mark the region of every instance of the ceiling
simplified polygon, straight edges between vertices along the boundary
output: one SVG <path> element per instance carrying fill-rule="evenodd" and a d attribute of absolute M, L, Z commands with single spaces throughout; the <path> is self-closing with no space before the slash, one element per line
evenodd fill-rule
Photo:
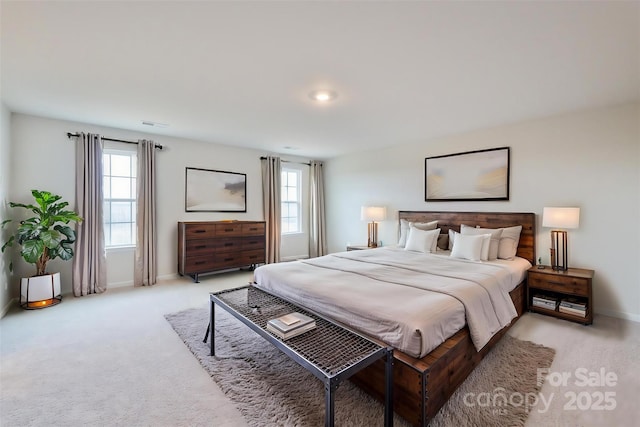
<path fill-rule="evenodd" d="M 349 153 L 406 143 L 425 142 L 440 136 L 583 109 L 640 100 L 640 2 L 519 1 L 417 2 L 224 2 L 150 1 L 128 2 L 1 1 L 1 98 L 10 111 L 229 145 L 255 148 L 270 153 L 325 159 Z M 307 94 L 316 89 L 331 89 L 339 96 L 325 105 L 312 101 Z M 164 128 L 142 125 L 143 120 L 169 124 Z"/>

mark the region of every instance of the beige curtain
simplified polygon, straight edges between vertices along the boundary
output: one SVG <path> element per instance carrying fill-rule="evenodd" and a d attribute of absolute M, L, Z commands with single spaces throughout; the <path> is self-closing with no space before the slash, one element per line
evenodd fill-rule
<path fill-rule="evenodd" d="M 134 286 L 151 286 L 157 282 L 157 256 L 156 241 L 157 237 L 156 222 L 156 173 L 155 142 L 146 140 L 139 140 L 137 154 L 137 214 L 136 221 L 137 229 L 134 274 Z"/>
<path fill-rule="evenodd" d="M 266 223 L 266 263 L 276 263 L 280 261 L 281 221 L 281 161 L 279 157 L 268 156 L 262 159 L 263 206 L 264 216 Z"/>
<path fill-rule="evenodd" d="M 310 227 L 309 250 L 309 257 L 315 257 L 322 256 L 327 254 L 325 214 L 324 182 L 323 163 L 318 161 L 310 161 Z"/>
<path fill-rule="evenodd" d="M 77 226 L 76 231 L 77 237 L 75 254 L 73 260 L 73 292 L 75 296 L 82 296 L 106 291 L 107 287 L 106 261 L 103 218 L 103 175 L 102 140 L 101 135 L 80 133 L 76 143 L 76 210 L 83 219 Z"/>

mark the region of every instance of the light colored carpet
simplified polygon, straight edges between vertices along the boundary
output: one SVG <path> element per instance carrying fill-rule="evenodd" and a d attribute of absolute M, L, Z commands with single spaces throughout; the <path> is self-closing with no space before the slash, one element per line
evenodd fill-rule
<path fill-rule="evenodd" d="M 107 293 L 78 298 L 66 295 L 62 304 L 45 310 L 23 311 L 15 304 L 0 321 L 0 423 L 1 427 L 46 426 L 89 426 L 165 427 L 186 426 L 245 427 L 247 422 L 235 405 L 205 371 L 165 319 L 164 315 L 195 307 L 206 307 L 209 292 L 243 285 L 252 279 L 252 272 L 238 272 L 201 277 L 201 283 L 193 283 L 187 277 L 164 281 L 153 287 L 110 289 Z M 541 392 L 547 399 L 554 398 L 547 410 L 539 408 L 529 413 L 526 427 L 569 426 L 599 427 L 604 426 L 635 426 L 640 418 L 640 406 L 637 402 L 640 391 L 640 324 L 597 314 L 593 326 L 585 326 L 528 312 L 509 330 L 509 335 L 557 349 L 551 372 L 572 372 L 583 367 L 594 373 L 603 369 L 618 375 L 616 386 L 596 387 L 577 386 L 572 380 L 564 386 L 543 385 Z M 616 408 L 612 410 L 567 410 L 565 394 L 570 392 L 582 393 L 616 392 Z"/>
<path fill-rule="evenodd" d="M 216 310 L 216 357 L 211 357 L 209 345 L 203 343 L 203 335 L 208 319 L 208 308 L 196 308 L 165 316 L 187 346 L 224 392 L 236 404 L 251 426 L 311 426 L 324 425 L 324 390 L 321 382 L 247 327 L 222 310 Z M 465 425 L 524 426 L 530 408 L 526 403 L 534 404 L 539 388 L 536 380 L 537 368 L 548 368 L 553 361 L 554 350 L 526 341 L 522 341 L 506 335 L 455 394 L 432 422 L 432 426 L 452 427 Z M 367 426 L 382 425 L 383 407 L 348 381 L 341 384 L 336 394 L 336 424 L 343 426 Z M 396 416 L 395 423 L 399 426 L 407 426 L 404 421 Z M 493 404 L 484 405 L 488 398 Z"/>

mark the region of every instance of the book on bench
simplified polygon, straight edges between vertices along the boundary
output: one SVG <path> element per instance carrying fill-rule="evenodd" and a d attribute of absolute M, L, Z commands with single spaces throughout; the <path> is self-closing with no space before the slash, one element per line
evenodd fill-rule
<path fill-rule="evenodd" d="M 287 339 L 296 336 L 313 329 L 316 327 L 316 323 L 314 319 L 299 312 L 294 312 L 269 320 L 267 323 L 267 330 L 271 332 L 275 335 L 283 339 Z"/>

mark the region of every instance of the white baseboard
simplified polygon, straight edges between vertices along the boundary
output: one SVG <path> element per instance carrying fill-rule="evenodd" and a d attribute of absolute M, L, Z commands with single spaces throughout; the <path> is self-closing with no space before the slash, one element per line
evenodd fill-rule
<path fill-rule="evenodd" d="M 5 307 L 2 308 L 2 311 L 0 311 L 0 318 L 4 317 L 10 309 L 12 306 L 12 305 L 16 303 L 16 298 L 11 298 L 5 306 Z"/>
<path fill-rule="evenodd" d="M 132 281 L 124 281 L 120 282 L 112 282 L 107 284 L 107 289 L 119 288 L 126 287 L 132 287 L 134 286 L 134 282 Z"/>
<path fill-rule="evenodd" d="M 605 309 L 595 310 L 595 314 L 602 314 L 608 316 L 636 322 L 640 322 L 640 315 L 612 310 Z"/>
<path fill-rule="evenodd" d="M 181 276 L 177 273 L 170 273 L 172 274 L 167 274 L 158 276 L 157 279 L 157 280 L 161 281 L 160 280 L 164 281 L 167 280 L 176 280 L 183 276 Z"/>
<path fill-rule="evenodd" d="M 129 281 L 115 282 L 111 282 L 106 285 L 108 289 L 128 287 L 134 287 L 134 281 L 130 280 Z M 168 274 L 156 277 L 158 281 L 165 281 L 178 279 L 180 276 L 176 273 L 171 273 L 173 274 Z"/>

